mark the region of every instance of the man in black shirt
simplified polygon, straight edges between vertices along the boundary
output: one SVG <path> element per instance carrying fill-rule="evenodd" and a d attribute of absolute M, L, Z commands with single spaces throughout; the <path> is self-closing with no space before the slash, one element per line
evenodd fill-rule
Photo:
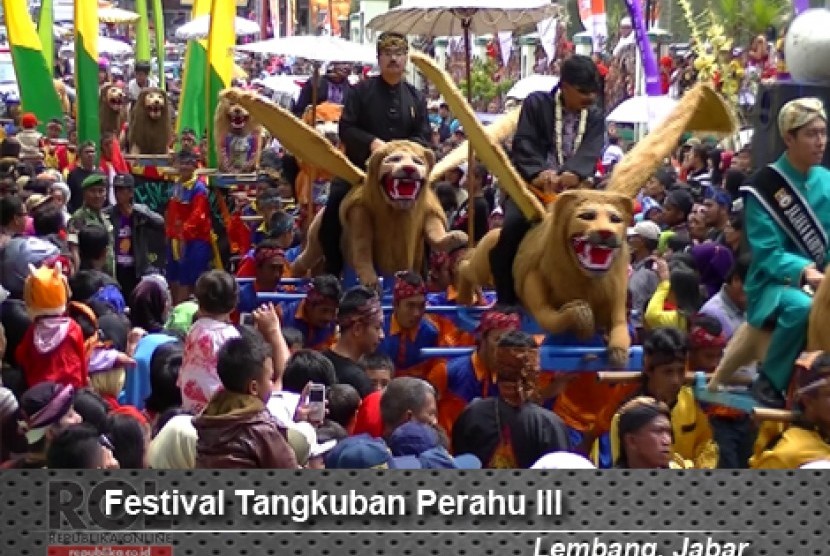
<path fill-rule="evenodd" d="M 383 327 L 383 313 L 379 299 L 374 291 L 362 286 L 357 286 L 345 292 L 340 302 L 338 314 L 338 322 L 340 330 L 340 336 L 333 348 L 322 353 L 334 364 L 338 383 L 351 384 L 363 398 L 374 391 L 372 384 L 358 361 L 361 357 L 375 352 L 384 336 Z"/>
<path fill-rule="evenodd" d="M 404 36 L 396 33 L 382 33 L 377 42 L 378 61 L 381 75 L 361 82 L 348 95 L 339 124 L 339 134 L 349 160 L 358 167 L 364 169 L 371 153 L 384 145 L 387 141 L 408 139 L 428 147 L 431 134 L 425 98 L 415 87 L 405 81 L 403 76 L 408 56 L 408 44 Z M 326 272 L 339 276 L 343 269 L 343 257 L 340 247 L 340 239 L 342 228 L 339 217 L 339 206 L 351 187 L 340 179 L 332 181 L 328 202 L 323 215 L 319 234 L 326 261 Z"/>

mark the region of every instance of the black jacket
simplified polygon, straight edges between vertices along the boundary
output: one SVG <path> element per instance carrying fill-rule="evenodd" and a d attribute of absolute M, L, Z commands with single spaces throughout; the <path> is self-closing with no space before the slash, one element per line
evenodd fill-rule
<path fill-rule="evenodd" d="M 339 125 L 339 135 L 345 147 L 347 157 L 357 166 L 364 169 L 371 153 L 370 146 L 373 140 L 378 139 L 383 141 L 400 140 L 412 140 L 428 148 L 431 136 L 431 129 L 428 118 L 425 97 L 414 86 L 404 81 L 395 86 L 390 86 L 379 76 L 365 80 L 357 85 L 347 99 Z"/>
<path fill-rule="evenodd" d="M 151 210 L 145 205 L 136 203 L 133 207 L 132 216 L 132 248 L 137 278 L 152 273 L 162 273 L 166 266 L 166 242 L 164 217 Z M 117 247 L 119 227 L 119 216 L 116 206 L 104 208 L 104 213 L 112 224 L 113 245 Z"/>
<path fill-rule="evenodd" d="M 554 90 L 550 92 L 535 92 L 527 97 L 522 106 L 516 133 L 512 145 L 511 160 L 521 176 L 529 182 L 536 178 L 542 171 L 549 169 L 548 158 L 554 149 L 555 119 Z M 592 106 L 588 112 L 586 128 L 581 144 L 575 153 L 566 160 L 559 172 L 572 172 L 582 180 L 595 175 L 597 161 L 604 147 L 605 119 L 599 108 Z"/>
<path fill-rule="evenodd" d="M 313 80 L 309 78 L 304 85 L 294 106 L 293 112 L 298 118 L 302 118 L 305 111 L 308 107 L 312 105 L 313 89 Z M 324 75 L 318 79 L 317 98 L 317 105 L 321 104 L 328 101 L 329 83 L 328 76 Z M 345 104 L 353 89 L 349 82 L 347 81 L 343 83 L 343 100 L 342 104 Z"/>

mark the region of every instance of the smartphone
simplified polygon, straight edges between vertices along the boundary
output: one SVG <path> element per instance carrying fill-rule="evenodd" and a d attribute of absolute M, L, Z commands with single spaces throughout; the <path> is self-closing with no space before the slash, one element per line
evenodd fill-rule
<path fill-rule="evenodd" d="M 309 416 L 309 420 L 315 422 L 322 422 L 325 418 L 325 410 L 326 388 L 324 384 L 312 384 L 309 393 L 309 398 L 308 398 L 310 409 Z"/>
<path fill-rule="evenodd" d="M 242 313 L 240 316 L 240 324 L 246 326 L 254 326 L 254 321 L 252 313 Z"/>

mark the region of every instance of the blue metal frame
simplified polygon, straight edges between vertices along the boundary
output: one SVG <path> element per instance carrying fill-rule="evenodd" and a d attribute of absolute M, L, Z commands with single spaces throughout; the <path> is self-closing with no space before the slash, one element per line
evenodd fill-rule
<path fill-rule="evenodd" d="M 755 408 L 759 406 L 748 390 L 734 391 L 725 390 L 716 392 L 710 392 L 707 387 L 707 379 L 705 373 L 701 372 L 696 372 L 693 388 L 695 397 L 699 402 L 728 407 L 747 413 L 752 413 Z"/>
<path fill-rule="evenodd" d="M 554 372 L 595 372 L 611 370 L 615 369 L 608 361 L 606 347 L 559 346 L 547 344 L 540 347 L 540 368 L 545 371 Z M 423 358 L 450 358 L 470 355 L 476 349 L 473 347 L 456 347 L 452 348 L 422 348 L 420 352 Z M 624 367 L 615 370 L 634 371 L 642 371 L 643 355 L 642 346 L 634 346 L 630 349 L 628 364 Z"/>

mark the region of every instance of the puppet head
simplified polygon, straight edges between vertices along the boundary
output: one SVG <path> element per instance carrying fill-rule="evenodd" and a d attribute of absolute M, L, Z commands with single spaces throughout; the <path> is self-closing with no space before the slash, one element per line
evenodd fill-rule
<path fill-rule="evenodd" d="M 30 274 L 25 281 L 24 299 L 28 312 L 32 318 L 43 316 L 59 316 L 65 314 L 69 291 L 66 279 L 62 272 L 62 267 L 60 263 L 56 263 L 53 268 L 43 266 L 36 268 L 29 264 Z"/>
<path fill-rule="evenodd" d="M 568 255 L 582 273 L 590 277 L 600 276 L 610 271 L 617 261 L 627 264 L 626 256 L 627 252 L 626 245 L 627 223 L 631 220 L 633 208 L 631 199 L 623 195 L 581 190 L 575 190 L 562 193 L 554 203 L 552 216 L 554 237 L 548 238 L 550 242 L 567 247 Z"/>
<path fill-rule="evenodd" d="M 140 94 L 130 114 L 129 133 L 129 143 L 141 154 L 167 154 L 169 145 L 172 139 L 171 120 L 170 113 L 171 109 L 166 92 L 157 88 L 144 88 Z"/>
<path fill-rule="evenodd" d="M 247 110 L 238 104 L 232 104 L 227 113 L 229 120 L 231 129 L 237 132 L 244 130 L 248 123 L 250 116 Z"/>
<path fill-rule="evenodd" d="M 383 194 L 383 198 L 388 205 L 397 210 L 408 210 L 414 207 L 421 196 L 426 187 L 427 179 L 436 160 L 432 151 L 410 141 L 391 141 L 371 155 L 368 166 L 367 186 L 371 182 L 376 180 L 378 188 Z"/>
<path fill-rule="evenodd" d="M 322 135 L 328 139 L 334 146 L 339 146 L 339 122 L 342 114 L 343 106 L 333 103 L 325 102 L 316 106 L 316 108 L 313 112 L 314 118 L 312 122 L 312 111 L 311 107 L 307 108 L 302 118 L 304 122 L 313 127 Z"/>
<path fill-rule="evenodd" d="M 99 104 L 106 107 L 113 112 L 120 112 L 126 105 L 127 98 L 123 90 L 114 84 L 107 84 L 102 87 L 99 96 Z"/>
<path fill-rule="evenodd" d="M 221 96 L 214 115 L 214 138 L 216 145 L 222 145 L 226 136 L 231 133 L 240 136 L 247 136 L 255 133 L 262 128 L 251 118 L 249 111 L 240 104 L 229 100 Z"/>
<path fill-rule="evenodd" d="M 167 103 L 167 95 L 162 89 L 147 89 L 139 96 L 138 103 L 143 105 L 145 111 L 150 119 L 157 120 L 164 119 L 165 114 L 169 114 L 169 109 Z"/>

